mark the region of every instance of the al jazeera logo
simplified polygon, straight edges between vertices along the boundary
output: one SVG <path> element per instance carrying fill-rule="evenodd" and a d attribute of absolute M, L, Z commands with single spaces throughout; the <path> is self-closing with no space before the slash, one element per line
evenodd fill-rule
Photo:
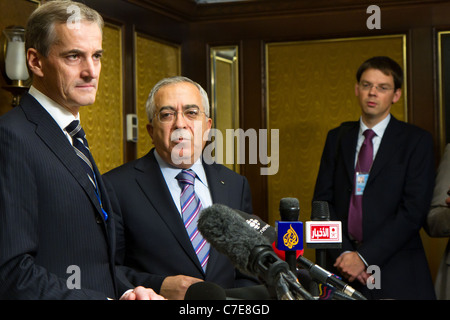
<path fill-rule="evenodd" d="M 303 223 L 299 221 L 294 222 L 276 221 L 277 237 L 277 248 L 280 250 L 286 250 L 284 251 L 293 250 L 303 250 Z"/>
<path fill-rule="evenodd" d="M 292 225 L 290 225 L 290 227 L 283 237 L 283 241 L 284 245 L 290 249 L 291 249 L 298 244 L 299 240 L 298 236 L 296 232 L 292 227 Z"/>

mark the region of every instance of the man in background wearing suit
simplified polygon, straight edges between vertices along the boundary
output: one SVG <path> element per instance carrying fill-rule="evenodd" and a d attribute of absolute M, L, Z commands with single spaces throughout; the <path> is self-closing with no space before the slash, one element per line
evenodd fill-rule
<path fill-rule="evenodd" d="M 419 232 L 425 221 L 432 195 L 434 182 L 433 141 L 429 133 L 417 127 L 397 120 L 390 113 L 391 105 L 400 99 L 403 74 L 401 67 L 389 57 L 374 57 L 363 63 L 358 70 L 355 90 L 361 109 L 360 121 L 346 123 L 328 133 L 319 169 L 313 200 L 327 201 L 330 205 L 330 220 L 342 220 L 343 232 L 342 250 L 327 250 L 328 268 L 335 267 L 340 274 L 350 281 L 356 280 L 355 289 L 359 289 L 368 299 L 435 299 L 430 273 Z M 380 272 L 368 280 L 367 266 L 378 266 Z"/>
<path fill-rule="evenodd" d="M 450 237 L 450 144 L 446 144 L 445 150 L 438 167 L 431 206 L 428 214 L 425 229 L 431 237 Z M 449 240 L 442 258 L 439 267 L 435 282 L 435 288 L 437 299 L 442 300 L 450 300 L 450 240 Z"/>
<path fill-rule="evenodd" d="M 203 209 L 214 203 L 224 204 L 232 208 L 251 213 L 252 209 L 250 189 L 246 178 L 218 164 L 206 164 L 201 156 L 212 121 L 209 117 L 209 101 L 206 93 L 200 85 L 185 77 L 165 78 L 157 83 L 151 91 L 146 106 L 149 121 L 147 128 L 155 147 L 145 156 L 104 174 L 105 181 L 111 183 L 112 189 L 110 194 L 115 212 L 122 214 L 117 220 L 118 240 L 117 251 L 119 263 L 128 267 L 129 275 L 134 274 L 137 282 L 153 288 L 168 299 L 183 299 L 187 289 L 191 284 L 204 280 L 214 282 L 225 288 L 230 288 L 257 284 L 254 279 L 245 276 L 237 272 L 227 257 L 217 252 L 213 247 L 209 247 L 209 254 L 198 257 L 194 248 L 197 235 L 184 226 L 196 224 L 184 222 L 186 213 L 181 194 L 184 190 L 178 174 L 190 168 L 189 175 L 194 178 L 194 188 Z"/>
<path fill-rule="evenodd" d="M 75 134 L 82 131 L 75 121 L 79 120 L 80 107 L 94 103 L 101 69 L 103 19 L 97 12 L 82 4 L 69 1 L 53 1 L 39 7 L 30 16 L 26 29 L 27 63 L 33 75 L 32 87 L 21 99 L 20 105 L 0 118 L 0 299 L 116 299 L 160 299 L 152 290 L 141 287 L 135 288 L 114 268 L 115 230 L 110 203 L 100 175 L 82 137 Z M 79 19 L 75 25 L 68 23 L 73 7 L 69 11 L 69 6 L 76 6 Z M 83 164 L 87 164 L 91 167 L 84 169 Z"/>

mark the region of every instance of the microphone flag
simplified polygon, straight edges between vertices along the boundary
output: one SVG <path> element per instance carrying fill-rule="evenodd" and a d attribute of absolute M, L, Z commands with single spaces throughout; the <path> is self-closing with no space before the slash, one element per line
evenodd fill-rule
<path fill-rule="evenodd" d="M 299 221 L 276 221 L 276 234 L 277 232 L 276 249 L 284 251 L 296 251 L 303 250 L 303 223 Z"/>

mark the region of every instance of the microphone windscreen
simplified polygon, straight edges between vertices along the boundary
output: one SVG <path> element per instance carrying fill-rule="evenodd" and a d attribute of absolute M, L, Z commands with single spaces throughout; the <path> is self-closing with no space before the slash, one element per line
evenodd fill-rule
<path fill-rule="evenodd" d="M 298 221 L 299 217 L 299 200 L 296 198 L 282 198 L 280 201 L 279 209 L 281 218 L 281 220 L 286 221 Z"/>
<path fill-rule="evenodd" d="M 271 299 L 270 293 L 265 285 L 258 285 L 254 286 L 251 286 L 235 288 L 225 289 L 225 293 L 228 300 L 267 300 Z"/>
<path fill-rule="evenodd" d="M 205 281 L 201 281 L 193 284 L 187 289 L 184 300 L 226 300 L 226 295 L 224 289 L 218 285 L 214 283 Z"/>
<path fill-rule="evenodd" d="M 327 201 L 313 201 L 312 203 L 311 220 L 316 221 L 325 221 L 330 220 L 330 213 Z"/>
<path fill-rule="evenodd" d="M 253 249 L 258 246 L 271 246 L 267 239 L 265 238 L 246 223 L 245 219 L 240 216 L 232 209 L 224 205 L 218 204 L 215 204 L 202 210 L 198 222 L 198 229 L 204 238 L 218 251 L 226 255 L 231 261 L 236 268 L 245 273 L 252 274 L 252 272 L 248 267 L 249 261 L 249 257 Z"/>
<path fill-rule="evenodd" d="M 276 241 L 277 236 L 275 228 L 271 226 L 259 217 L 255 215 L 249 214 L 245 212 L 235 209 L 232 210 L 234 211 L 243 218 L 249 226 L 262 235 L 270 242 L 272 242 Z"/>
<path fill-rule="evenodd" d="M 280 210 L 288 209 L 293 208 L 298 208 L 299 210 L 299 200 L 296 198 L 286 197 L 288 198 L 282 198 L 280 201 Z"/>

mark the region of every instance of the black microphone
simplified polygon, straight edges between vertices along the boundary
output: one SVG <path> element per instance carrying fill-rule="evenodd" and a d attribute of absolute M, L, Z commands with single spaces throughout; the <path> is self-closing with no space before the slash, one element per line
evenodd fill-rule
<path fill-rule="evenodd" d="M 226 300 L 226 295 L 224 289 L 218 285 L 214 283 L 206 281 L 202 281 L 193 284 L 187 289 L 184 300 Z"/>
<path fill-rule="evenodd" d="M 266 286 L 262 284 L 262 285 L 247 286 L 243 287 L 231 288 L 225 289 L 225 292 L 227 300 L 270 300 L 271 298 L 270 294 Z"/>
<path fill-rule="evenodd" d="M 326 249 L 338 248 L 342 248 L 342 240 L 341 221 L 330 221 L 330 213 L 328 203 L 327 201 L 312 201 L 311 221 L 306 221 L 306 241 L 308 248 L 316 248 L 316 263 L 324 268 L 326 265 Z"/>
<path fill-rule="evenodd" d="M 268 287 L 276 292 L 279 299 L 283 299 L 292 300 L 301 297 L 310 300 L 314 300 L 313 296 L 303 288 L 291 271 L 288 264 L 277 257 L 273 250 L 269 241 L 247 224 L 245 220 L 232 209 L 224 205 L 219 204 L 215 204 L 201 211 L 198 223 L 198 228 L 203 237 L 220 252 L 228 256 L 234 265 L 240 270 L 245 273 L 258 276 Z"/>
<path fill-rule="evenodd" d="M 284 260 L 286 259 L 285 255 L 285 251 L 276 248 L 277 234 L 275 228 L 270 225 L 260 218 L 259 216 L 251 214 L 236 209 L 232 209 L 246 221 L 249 226 L 262 235 L 271 243 L 273 249 L 276 254 L 280 259 Z M 300 256 L 305 250 L 296 250 L 296 257 Z"/>
<path fill-rule="evenodd" d="M 281 198 L 279 208 L 280 215 L 282 222 L 292 222 L 291 226 L 295 224 L 294 230 L 302 232 L 303 231 L 303 227 L 302 223 L 298 221 L 299 217 L 299 210 L 300 212 L 299 202 L 297 198 Z M 297 262 L 296 260 L 297 256 L 295 250 L 287 250 L 286 247 L 280 244 L 277 248 L 282 250 L 284 247 L 285 255 L 285 260 L 288 264 L 292 272 L 296 273 Z M 303 235 L 301 238 L 301 245 L 303 242 Z M 278 222 L 277 224 L 277 231 L 278 229 Z"/>
<path fill-rule="evenodd" d="M 312 205 L 311 218 L 312 221 L 329 221 L 330 219 L 330 215 L 328 206 L 328 202 L 324 201 L 313 201 Z M 325 267 L 326 265 L 326 253 L 325 249 L 321 248 L 316 248 L 316 261 L 320 266 Z"/>
<path fill-rule="evenodd" d="M 309 272 L 312 279 L 332 286 L 349 296 L 355 299 L 366 300 L 364 296 L 333 274 L 310 261 L 297 251 L 297 263 Z M 253 215 L 235 209 L 231 209 L 245 220 L 249 226 L 265 237 L 273 246 L 278 257 L 284 260 L 285 251 L 279 250 L 274 247 L 275 242 L 277 237 L 275 228 L 271 226 L 257 216 Z M 323 203 L 323 201 L 315 201 L 314 208 L 311 215 L 316 219 L 329 219 L 329 211 L 327 202 Z M 297 270 L 297 278 L 303 286 L 312 289 L 314 286 L 310 278 L 299 270 Z M 340 293 L 335 293 L 336 298 Z M 345 299 L 345 297 L 341 297 L 341 299 Z"/>
<path fill-rule="evenodd" d="M 320 265 L 315 264 L 306 258 L 301 256 L 296 260 L 299 264 L 310 272 L 312 278 L 324 284 L 328 284 L 336 288 L 347 295 L 357 300 L 367 300 L 363 295 L 354 289 L 346 283 L 338 278 L 333 274 L 319 266 Z"/>
<path fill-rule="evenodd" d="M 328 203 L 327 201 L 313 201 L 312 203 L 311 220 L 316 221 L 329 221 L 330 219 L 330 215 Z"/>

